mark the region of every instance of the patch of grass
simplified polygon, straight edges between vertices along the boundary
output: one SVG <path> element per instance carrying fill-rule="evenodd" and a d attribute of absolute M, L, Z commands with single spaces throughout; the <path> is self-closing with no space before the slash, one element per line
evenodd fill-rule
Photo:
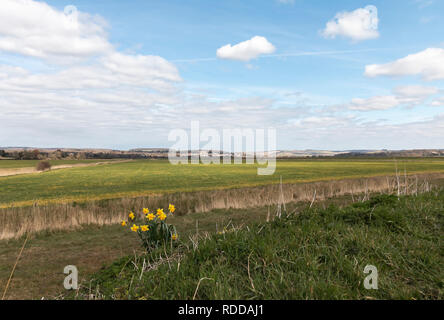
<path fill-rule="evenodd" d="M 278 161 L 275 175 L 265 176 L 257 175 L 258 165 L 236 165 L 232 164 L 222 165 L 172 165 L 166 160 L 143 160 L 97 166 L 50 171 L 37 175 L 24 175 L 4 177 L 0 178 L 0 207 L 32 205 L 36 200 L 40 204 L 51 203 L 139 196 L 162 193 L 187 192 L 205 190 L 236 188 L 280 183 L 278 178 L 282 176 L 284 183 L 292 183 L 351 178 L 361 178 L 382 175 L 393 175 L 395 171 L 395 164 L 393 160 L 339 160 L 294 160 Z M 424 172 L 444 172 L 444 159 L 413 159 L 398 161 L 398 170 L 406 170 L 408 174 Z"/>
<path fill-rule="evenodd" d="M 239 228 L 231 228 L 222 234 L 212 234 L 200 239 L 197 247 L 186 241 L 177 249 L 164 248 L 143 256 L 122 258 L 92 276 L 92 292 L 98 292 L 100 298 L 112 299 L 219 299 L 443 299 L 443 261 L 444 190 L 416 196 L 380 196 L 342 208 L 335 206 L 307 208 L 268 223 L 258 223 Z M 363 287 L 364 267 L 369 264 L 376 266 L 379 274 L 378 290 L 367 290 Z M 80 297 L 88 297 L 88 290 L 82 288 Z"/>
<path fill-rule="evenodd" d="M 105 228 L 100 228 L 96 226 L 87 226 L 74 232 L 44 232 L 33 236 L 29 239 L 16 269 L 7 294 L 7 299 L 38 299 L 51 296 L 63 289 L 63 281 L 65 276 L 62 271 L 66 265 L 77 265 L 81 279 L 87 274 L 97 271 L 103 264 L 112 262 L 113 260 L 125 255 L 132 254 L 139 244 L 132 234 L 122 232 L 119 226 L 109 226 Z M 24 238 L 16 240 L 0 241 L 0 286 L 2 294 L 18 252 L 23 244 Z"/>
<path fill-rule="evenodd" d="M 67 265 L 75 265 L 79 268 L 79 279 L 86 281 L 90 274 L 99 270 L 105 263 L 110 264 L 116 259 L 135 254 L 139 255 L 143 253 L 139 245 L 139 240 L 133 232 L 126 230 L 119 225 L 108 225 L 106 226 L 83 226 L 79 229 L 53 232 L 44 231 L 31 235 L 20 260 L 7 295 L 8 299 L 30 299 L 51 298 L 63 290 L 63 268 Z M 186 239 L 198 233 L 210 232 L 214 233 L 236 225 L 248 225 L 260 221 L 265 221 L 269 207 L 257 207 L 246 209 L 213 210 L 203 213 L 193 213 L 181 216 L 177 215 L 168 218 L 168 222 L 176 226 L 181 239 Z M 0 240 L 0 288 L 4 288 L 18 253 L 24 241 L 24 236 L 19 239 L 12 240 Z M 350 201 L 349 197 L 337 197 L 321 204 L 330 203 L 341 205 Z M 307 203 L 291 203 L 286 206 L 291 211 L 306 207 Z M 269 209 L 275 212 L 275 205 Z"/>

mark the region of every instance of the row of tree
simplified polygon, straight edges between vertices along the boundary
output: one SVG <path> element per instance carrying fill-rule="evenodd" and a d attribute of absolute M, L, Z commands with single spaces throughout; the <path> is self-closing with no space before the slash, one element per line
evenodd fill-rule
<path fill-rule="evenodd" d="M 63 151 L 59 149 L 54 151 L 41 151 L 37 149 L 31 150 L 20 150 L 22 151 L 14 150 L 15 151 L 1 150 L 0 148 L 0 158 L 7 158 L 17 160 L 28 160 L 67 159 L 71 160 L 92 159 L 133 159 L 156 158 L 167 158 L 167 152 L 163 155 L 151 155 L 143 153 L 131 152 L 105 152 L 83 151 L 75 151 L 71 152 Z"/>

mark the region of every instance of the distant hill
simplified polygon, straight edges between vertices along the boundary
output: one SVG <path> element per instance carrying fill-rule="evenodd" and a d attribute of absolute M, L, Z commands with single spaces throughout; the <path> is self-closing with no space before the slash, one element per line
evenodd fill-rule
<path fill-rule="evenodd" d="M 127 150 L 80 148 L 46 148 L 24 147 L 0 147 L 0 159 L 113 159 L 118 158 L 141 159 L 167 159 L 169 148 L 139 148 Z M 425 149 L 403 150 L 383 150 L 345 150 L 341 151 L 321 150 L 277 150 L 265 153 L 265 156 L 275 156 L 280 159 L 299 158 L 348 158 L 363 157 L 382 158 L 405 157 L 444 157 L 444 149 Z M 204 158 L 207 154 L 212 154 L 219 153 L 224 156 L 244 157 L 253 156 L 253 154 L 248 152 L 242 152 L 230 153 L 218 151 L 196 150 L 191 150 L 187 152 L 188 156 L 199 155 Z"/>

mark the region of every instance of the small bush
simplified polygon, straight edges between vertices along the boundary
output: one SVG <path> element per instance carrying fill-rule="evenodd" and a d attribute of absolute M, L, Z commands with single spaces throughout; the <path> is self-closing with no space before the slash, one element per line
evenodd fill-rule
<path fill-rule="evenodd" d="M 41 161 L 37 164 L 36 168 L 38 171 L 42 171 L 49 170 L 51 169 L 51 165 L 49 161 Z"/>

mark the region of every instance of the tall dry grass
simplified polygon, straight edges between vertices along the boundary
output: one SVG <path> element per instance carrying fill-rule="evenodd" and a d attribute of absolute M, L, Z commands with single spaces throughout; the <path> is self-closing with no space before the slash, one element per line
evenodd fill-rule
<path fill-rule="evenodd" d="M 301 201 L 313 202 L 337 196 L 350 195 L 354 201 L 362 201 L 369 198 L 370 193 L 379 192 L 400 194 L 415 194 L 430 191 L 432 185 L 430 181 L 444 178 L 444 174 L 400 175 L 399 173 L 394 176 L 388 177 L 376 177 L 361 179 L 354 179 L 334 180 L 308 183 L 273 185 L 236 189 L 178 193 L 140 197 L 103 200 L 80 203 L 58 204 L 40 206 L 9 208 L 0 209 L 0 240 L 5 239 L 18 238 L 27 233 L 73 229 L 83 225 L 103 225 L 116 224 L 127 217 L 129 211 L 144 207 L 153 208 L 163 207 L 169 203 L 174 203 L 177 208 L 177 214 L 182 215 L 193 212 L 207 212 L 214 209 L 247 208 Z"/>

